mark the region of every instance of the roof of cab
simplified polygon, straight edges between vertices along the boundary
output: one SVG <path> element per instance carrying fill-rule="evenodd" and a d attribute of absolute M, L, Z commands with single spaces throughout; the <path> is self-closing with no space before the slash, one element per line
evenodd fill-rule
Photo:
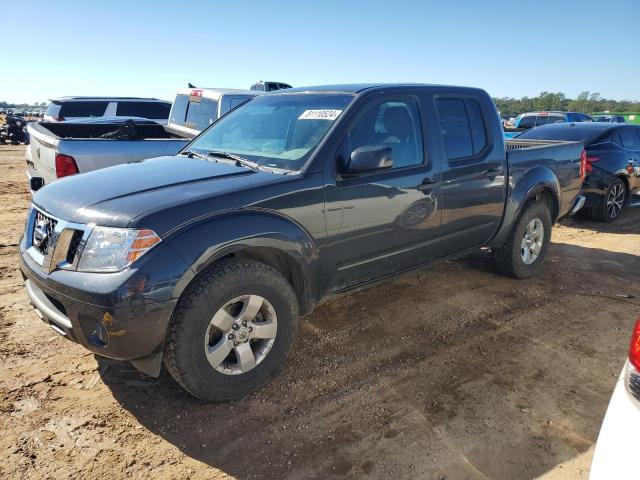
<path fill-rule="evenodd" d="M 48 99 L 53 102 L 70 101 L 92 101 L 99 100 L 106 101 L 120 101 L 124 100 L 147 101 L 162 102 L 171 103 L 164 100 L 160 100 L 156 98 L 146 97 L 125 97 L 93 96 L 62 96 Z"/>
<path fill-rule="evenodd" d="M 382 89 L 394 87 L 436 87 L 446 89 L 457 89 L 464 88 L 466 89 L 481 90 L 473 87 L 467 87 L 443 85 L 418 83 L 378 83 L 366 84 L 343 84 L 297 87 L 269 92 L 268 94 L 286 94 L 293 93 L 316 92 L 349 93 L 356 94 L 368 90 Z"/>
<path fill-rule="evenodd" d="M 197 91 L 202 92 L 202 96 L 206 98 L 211 98 L 217 101 L 223 95 L 233 94 L 238 95 L 254 96 L 259 95 L 265 93 L 259 91 L 242 89 L 220 88 L 212 88 L 204 87 L 202 88 L 196 87 L 192 88 L 187 88 L 179 89 L 177 92 L 178 95 L 190 95 L 194 90 Z"/>

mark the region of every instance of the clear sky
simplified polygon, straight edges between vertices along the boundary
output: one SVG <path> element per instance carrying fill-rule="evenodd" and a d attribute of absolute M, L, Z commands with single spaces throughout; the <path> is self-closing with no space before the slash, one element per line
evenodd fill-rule
<path fill-rule="evenodd" d="M 480 86 L 494 96 L 534 96 L 543 91 L 561 91 L 571 98 L 585 90 L 598 92 L 605 98 L 640 100 L 640 0 L 541 0 L 347 1 L 322 0 L 274 1 L 134 1 L 2 0 L 4 13 L 11 11 L 10 21 L 4 20 L 2 31 L 3 67 L 0 76 L 0 101 L 33 102 L 64 95 L 115 95 L 152 96 L 171 100 L 177 88 L 186 87 L 188 81 L 198 86 L 247 88 L 256 80 L 280 80 L 296 86 L 338 83 L 377 82 L 420 82 Z"/>

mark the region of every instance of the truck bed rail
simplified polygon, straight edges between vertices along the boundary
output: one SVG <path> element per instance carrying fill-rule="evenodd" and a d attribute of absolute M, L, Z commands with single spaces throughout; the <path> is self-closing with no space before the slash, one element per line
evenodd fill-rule
<path fill-rule="evenodd" d="M 564 144 L 568 141 L 556 140 L 544 140 L 522 139 L 509 139 L 505 141 L 505 147 L 507 151 L 526 148 L 546 146 Z"/>

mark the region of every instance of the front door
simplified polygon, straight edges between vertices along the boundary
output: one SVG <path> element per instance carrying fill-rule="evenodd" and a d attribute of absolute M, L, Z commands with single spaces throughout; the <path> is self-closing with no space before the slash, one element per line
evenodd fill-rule
<path fill-rule="evenodd" d="M 331 290 L 336 291 L 431 260 L 437 256 L 436 250 L 429 248 L 436 238 L 441 224 L 440 172 L 438 164 L 425 147 L 424 134 L 425 119 L 422 114 L 418 98 L 412 95 L 388 95 L 371 100 L 363 106 L 340 143 L 335 161 L 336 165 L 326 182 L 325 189 L 328 255 L 331 260 L 334 281 Z M 360 146 L 381 146 L 391 147 L 393 163 L 390 168 L 352 176 L 345 172 L 345 159 Z"/>

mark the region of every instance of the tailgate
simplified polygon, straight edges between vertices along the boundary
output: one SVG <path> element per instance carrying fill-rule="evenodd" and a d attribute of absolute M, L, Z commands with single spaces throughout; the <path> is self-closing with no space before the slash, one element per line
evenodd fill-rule
<path fill-rule="evenodd" d="M 29 124 L 28 128 L 28 132 L 30 136 L 30 142 L 27 153 L 27 164 L 29 168 L 29 175 L 33 177 L 42 177 L 46 185 L 56 179 L 55 166 L 55 155 L 56 151 L 57 137 L 36 124 Z"/>

